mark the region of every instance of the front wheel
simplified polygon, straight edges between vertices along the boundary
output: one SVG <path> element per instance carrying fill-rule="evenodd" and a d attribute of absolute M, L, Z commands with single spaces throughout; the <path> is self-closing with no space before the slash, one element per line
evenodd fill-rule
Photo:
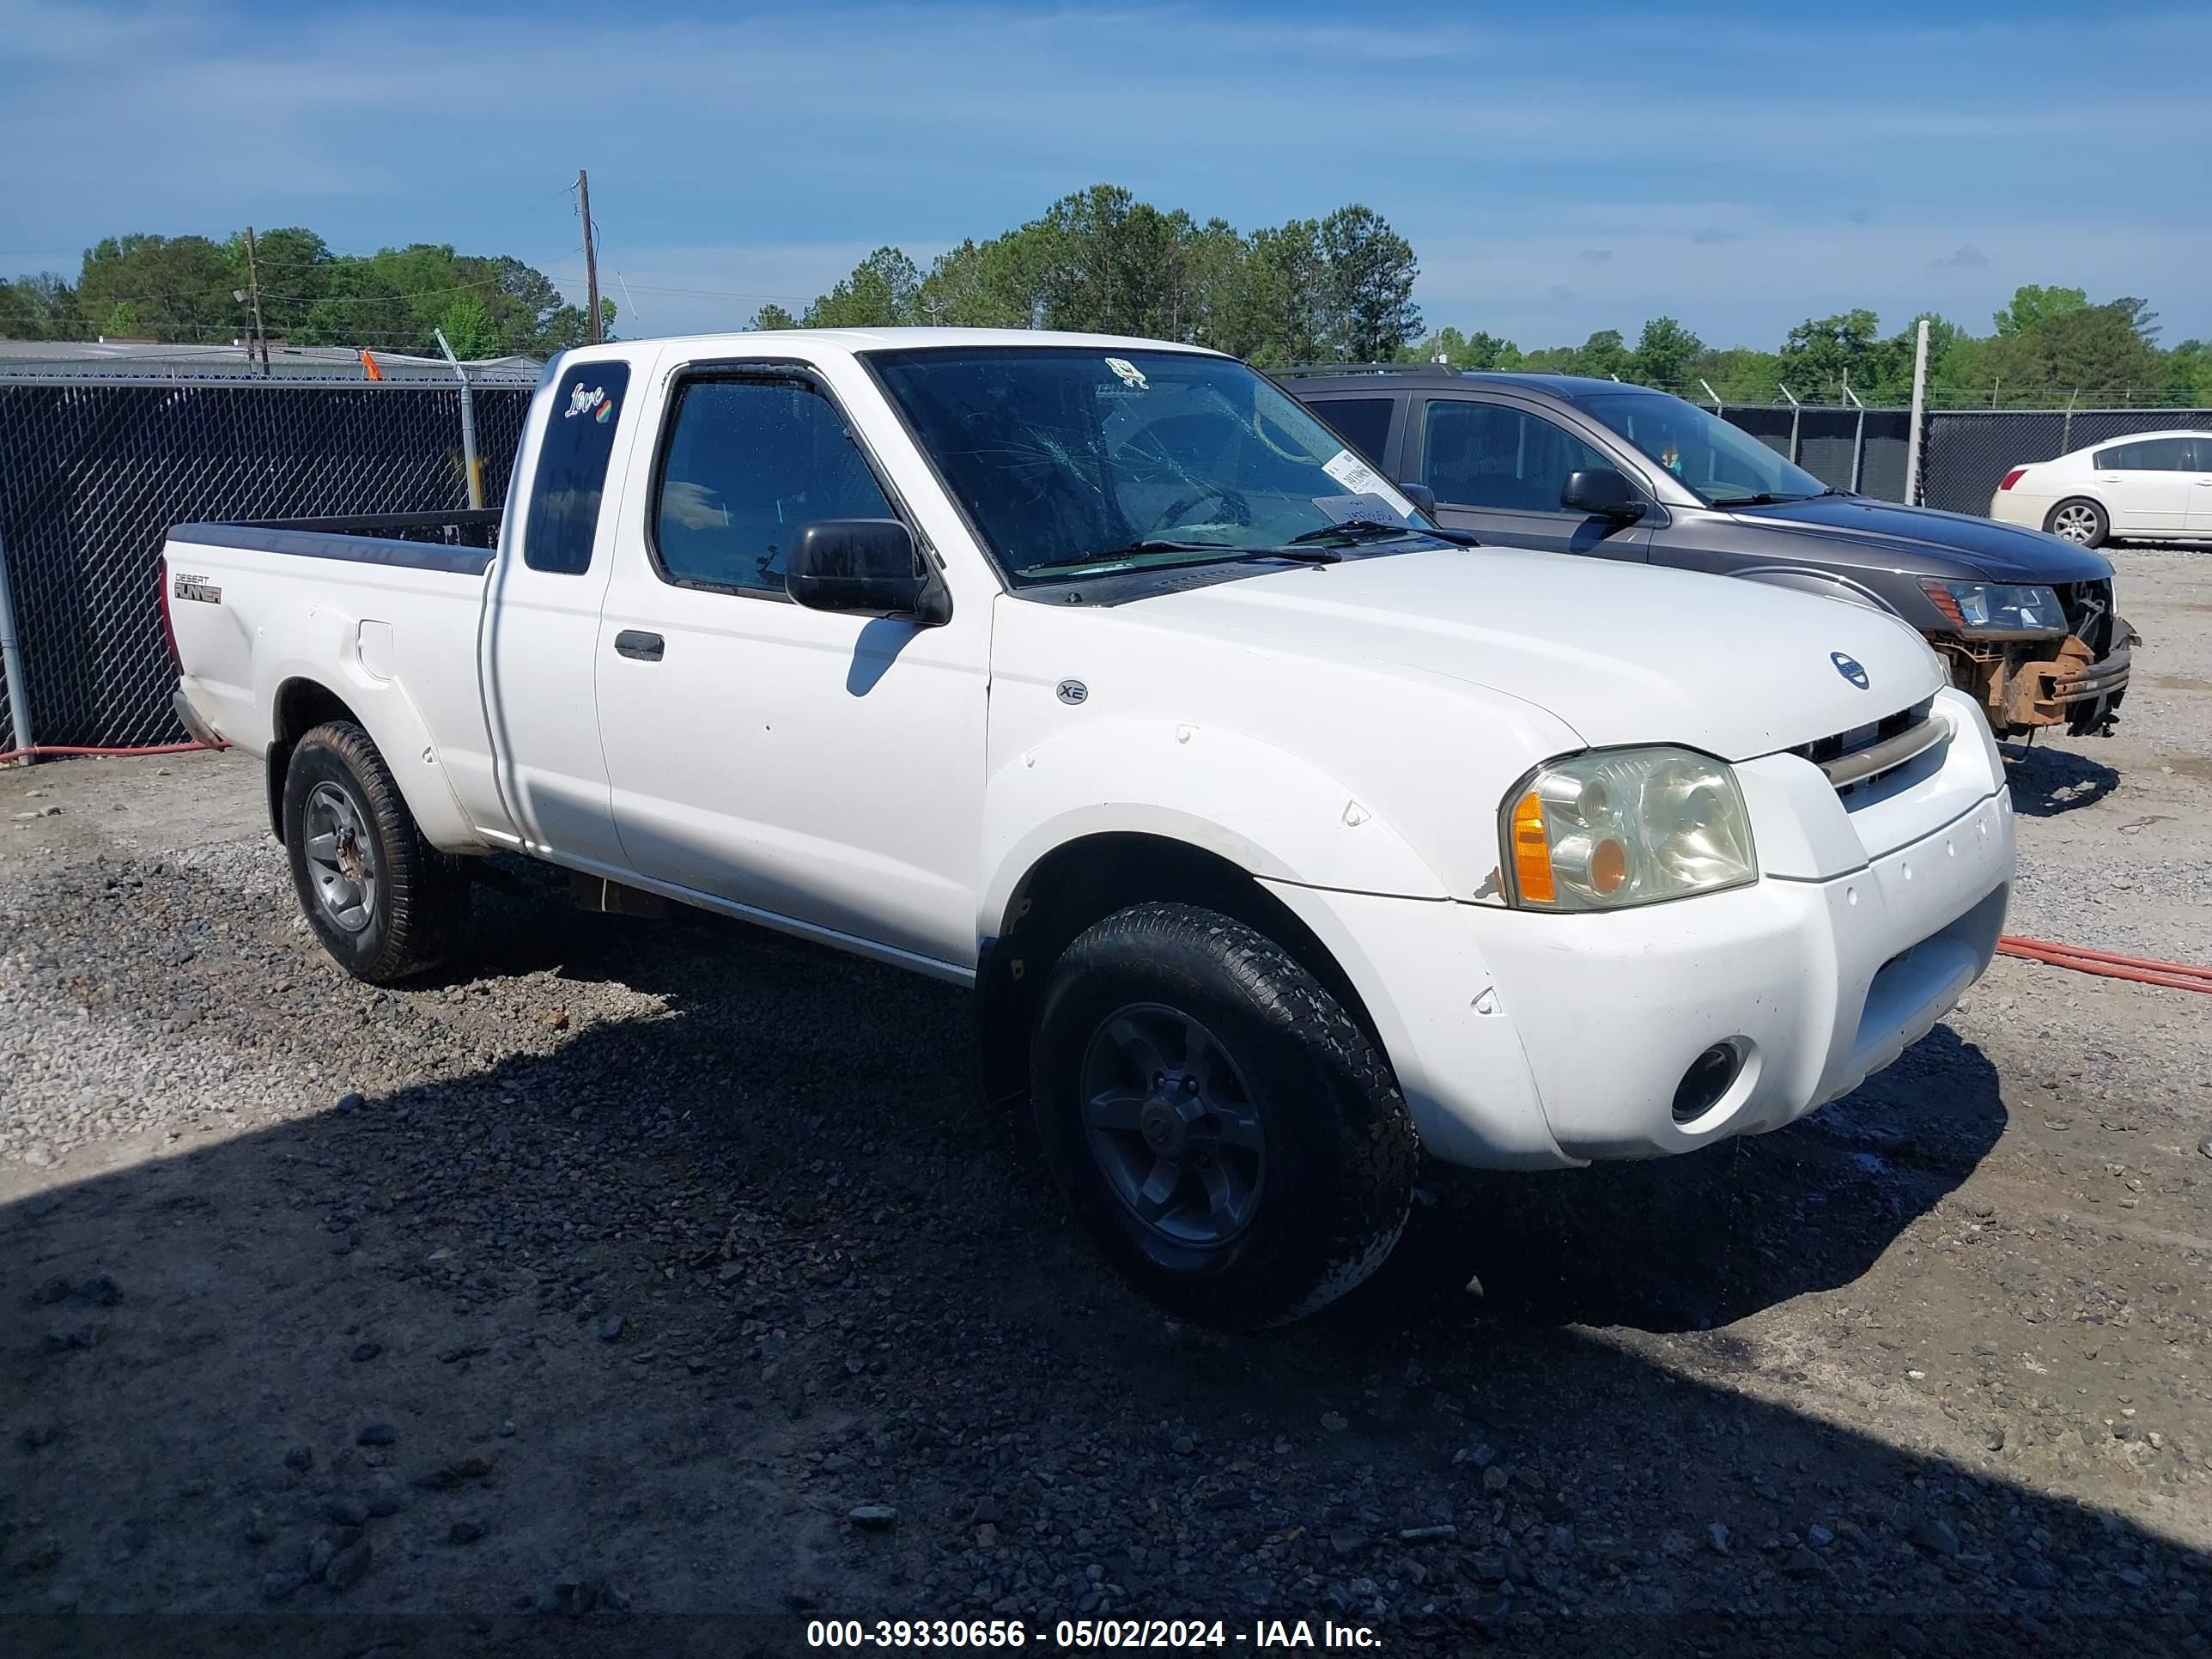
<path fill-rule="evenodd" d="M 1217 914 L 1183 905 L 1147 902 L 1115 914 L 1078 937 L 1054 966 L 1033 1035 L 1031 1101 L 1048 1164 L 1077 1218 L 1137 1290 L 1167 1310 L 1226 1328 L 1253 1328 L 1286 1322 L 1318 1310 L 1367 1279 L 1388 1256 L 1406 1223 L 1419 1155 L 1409 1115 L 1386 1062 L 1357 1023 L 1306 969 L 1255 929 Z"/>
<path fill-rule="evenodd" d="M 2074 498 L 2061 502 L 2051 511 L 2044 528 L 2063 539 L 2092 549 L 2102 546 L 2109 535 L 2109 520 L 2105 511 L 2097 502 L 2083 498 Z"/>
<path fill-rule="evenodd" d="M 465 917 L 470 887 L 459 862 L 426 842 L 377 747 L 360 726 L 335 720 L 305 733 L 292 751 L 284 779 L 283 824 L 295 886 L 303 913 L 331 956 L 352 975 L 374 984 L 392 984 L 434 966 L 446 953 Z"/>

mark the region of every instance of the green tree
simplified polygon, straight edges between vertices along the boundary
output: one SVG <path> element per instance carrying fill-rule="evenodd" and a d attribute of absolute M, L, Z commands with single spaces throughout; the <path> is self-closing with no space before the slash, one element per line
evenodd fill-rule
<path fill-rule="evenodd" d="M 78 337 L 85 330 L 76 290 L 56 274 L 46 272 L 0 283 L 0 338 L 54 340 Z"/>
<path fill-rule="evenodd" d="M 1320 223 L 1316 237 L 1323 266 L 1324 337 L 1338 353 L 1354 362 L 1388 361 L 1421 331 L 1420 312 L 1411 297 L 1419 266 L 1410 244 L 1379 215 L 1363 204 L 1350 204 L 1334 212 Z"/>
<path fill-rule="evenodd" d="M 1859 308 L 1824 319 L 1808 319 L 1791 330 L 1779 356 L 1780 377 L 1802 400 L 1843 401 L 1842 388 L 1847 382 L 1861 398 L 1874 400 L 1873 389 L 1894 385 L 1901 365 L 1909 381 L 1911 347 L 1899 337 L 1881 337 L 1876 313 Z"/>
<path fill-rule="evenodd" d="M 759 307 L 746 326 L 750 330 L 763 331 L 787 331 L 799 327 L 798 320 L 789 311 L 778 303 L 769 301 Z"/>
<path fill-rule="evenodd" d="M 453 298 L 437 327 L 441 330 L 454 355 L 467 362 L 502 356 L 502 343 L 500 330 L 483 296 L 470 291 Z"/>
<path fill-rule="evenodd" d="M 809 327 L 874 328 L 907 325 L 916 321 L 921 277 L 913 260 L 896 247 L 880 246 L 868 255 L 827 295 L 817 299 L 804 313 L 803 325 Z"/>
<path fill-rule="evenodd" d="M 1624 379 L 1668 389 L 1678 389 L 1687 379 L 1691 365 L 1705 350 L 1704 343 L 1675 319 L 1663 316 L 1648 320 L 1644 325 L 1628 371 L 1624 372 Z"/>
<path fill-rule="evenodd" d="M 1997 335 L 2008 337 L 2027 332 L 2042 324 L 2087 308 L 2087 291 L 2077 288 L 2023 285 L 2016 289 L 2012 302 L 1995 313 L 1993 319 Z"/>
<path fill-rule="evenodd" d="M 1251 238 L 1246 299 L 1251 325 L 1246 354 L 1255 363 L 1271 368 L 1318 361 L 1325 357 L 1328 313 L 1327 273 L 1320 243 L 1318 221 L 1293 220 L 1279 228 L 1258 230 Z"/>
<path fill-rule="evenodd" d="M 102 240 L 86 253 L 76 290 L 86 317 L 102 319 L 106 331 L 145 333 L 169 343 L 216 343 L 242 335 L 247 310 L 232 294 L 244 284 L 222 246 L 205 237 L 133 234 Z"/>

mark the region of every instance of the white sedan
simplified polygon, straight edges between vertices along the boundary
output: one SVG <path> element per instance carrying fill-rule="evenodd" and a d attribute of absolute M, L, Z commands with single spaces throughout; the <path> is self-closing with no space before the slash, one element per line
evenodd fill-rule
<path fill-rule="evenodd" d="M 2135 434 L 2078 450 L 2051 460 L 2013 468 L 2006 473 L 1990 502 L 1990 515 L 1994 520 L 2044 530 L 2089 548 L 2118 539 L 2212 540 L 2212 431 L 2174 430 Z"/>

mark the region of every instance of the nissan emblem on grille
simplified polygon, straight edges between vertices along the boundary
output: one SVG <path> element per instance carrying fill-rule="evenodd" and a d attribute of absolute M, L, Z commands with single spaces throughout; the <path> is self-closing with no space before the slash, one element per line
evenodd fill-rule
<path fill-rule="evenodd" d="M 1854 659 L 1841 652 L 1832 652 L 1831 659 L 1839 674 L 1861 690 L 1869 689 L 1869 677 L 1863 666 Z"/>

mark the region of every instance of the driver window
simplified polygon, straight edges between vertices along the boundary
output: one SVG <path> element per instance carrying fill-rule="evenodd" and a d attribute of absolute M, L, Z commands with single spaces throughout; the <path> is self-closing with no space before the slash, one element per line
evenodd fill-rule
<path fill-rule="evenodd" d="M 701 380 L 684 386 L 675 410 L 655 506 L 656 553 L 660 573 L 672 582 L 783 596 L 786 560 L 799 526 L 816 519 L 896 517 L 836 409 L 803 383 L 763 380 Z"/>
<path fill-rule="evenodd" d="M 1612 465 L 1592 447 L 1549 421 L 1508 406 L 1464 400 L 1432 400 L 1426 408 L 1420 477 L 1442 503 L 1521 512 L 1561 512 L 1560 494 L 1567 476 L 1574 471 Z"/>

